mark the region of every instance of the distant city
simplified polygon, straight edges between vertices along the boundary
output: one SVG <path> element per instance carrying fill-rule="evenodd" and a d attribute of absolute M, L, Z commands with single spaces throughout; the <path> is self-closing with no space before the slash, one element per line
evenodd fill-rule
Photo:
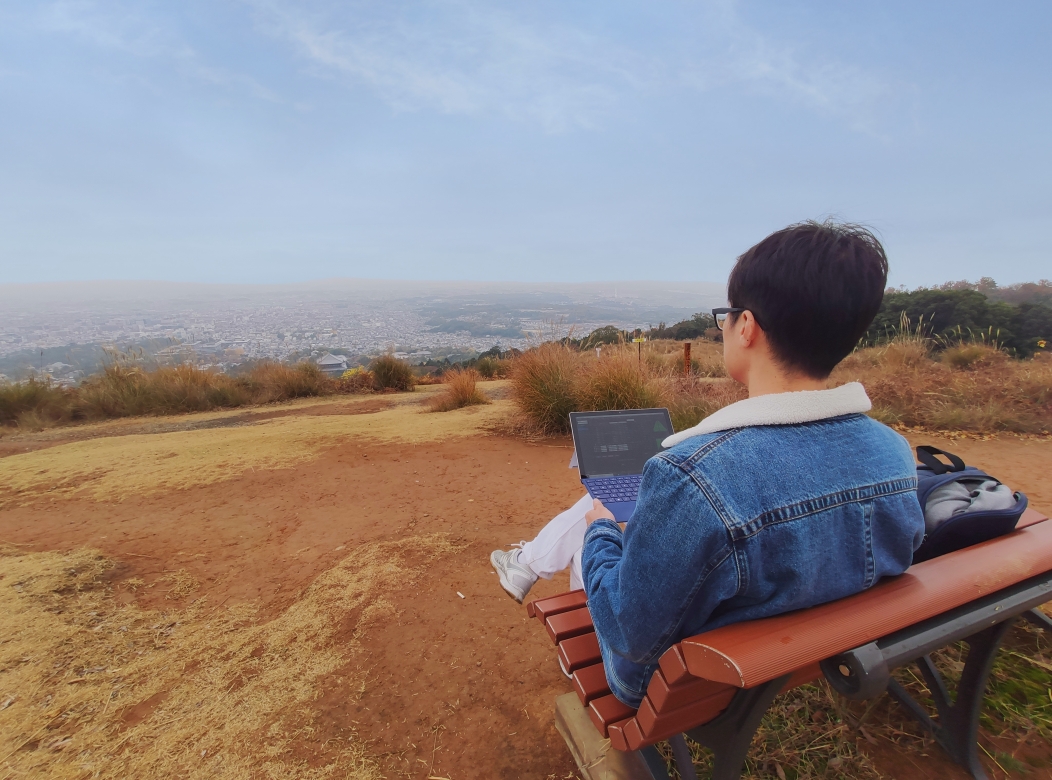
<path fill-rule="evenodd" d="M 493 347 L 519 349 L 572 331 L 580 335 L 610 323 L 626 330 L 676 321 L 724 302 L 724 287 L 715 284 L 638 282 L 551 285 L 433 282 L 380 282 L 368 280 L 337 280 L 300 285 L 248 286 L 112 282 L 0 286 L 0 382 L 43 376 L 62 384 L 74 384 L 119 356 L 151 363 L 195 362 L 229 372 L 259 360 L 292 361 L 311 359 L 332 370 L 366 361 L 386 351 L 412 363 L 465 359 Z"/>

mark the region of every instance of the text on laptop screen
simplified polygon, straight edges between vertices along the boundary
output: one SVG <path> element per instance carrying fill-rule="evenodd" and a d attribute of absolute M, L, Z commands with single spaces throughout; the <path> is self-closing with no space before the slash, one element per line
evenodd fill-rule
<path fill-rule="evenodd" d="M 582 477 L 640 474 L 646 461 L 662 450 L 661 441 L 673 433 L 667 412 L 664 408 L 635 412 L 574 414 L 574 440 Z"/>

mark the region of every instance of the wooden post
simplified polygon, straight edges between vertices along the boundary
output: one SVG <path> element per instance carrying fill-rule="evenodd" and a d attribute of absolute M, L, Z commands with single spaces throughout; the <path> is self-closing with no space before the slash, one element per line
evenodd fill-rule
<path fill-rule="evenodd" d="M 684 375 L 689 377 L 691 373 L 691 342 L 688 341 L 684 343 Z"/>

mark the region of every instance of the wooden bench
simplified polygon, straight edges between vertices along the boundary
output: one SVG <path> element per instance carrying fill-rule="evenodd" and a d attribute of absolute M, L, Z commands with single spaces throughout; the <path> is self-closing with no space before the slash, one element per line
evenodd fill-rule
<path fill-rule="evenodd" d="M 726 626 L 681 641 L 664 653 L 638 710 L 622 704 L 609 690 L 584 591 L 576 591 L 529 602 L 527 613 L 541 621 L 557 649 L 560 667 L 572 677 L 573 688 L 598 733 L 640 768 L 639 776 L 667 780 L 665 765 L 654 744 L 669 739 L 681 778 L 696 778 L 684 734 L 713 751 L 715 780 L 738 778 L 755 731 L 776 695 L 825 676 L 835 690 L 851 698 L 873 698 L 886 690 L 929 730 L 951 757 L 978 779 L 986 776 L 978 760 L 976 736 L 985 686 L 999 645 L 1015 617 L 1021 616 L 1052 630 L 1052 621 L 1035 607 L 1052 600 L 1052 521 L 1029 509 L 1012 534 L 912 566 L 907 572 L 845 599 L 774 617 Z M 955 699 L 951 698 L 928 653 L 960 639 L 970 646 Z M 917 662 L 937 705 L 937 722 L 889 676 L 891 669 Z"/>

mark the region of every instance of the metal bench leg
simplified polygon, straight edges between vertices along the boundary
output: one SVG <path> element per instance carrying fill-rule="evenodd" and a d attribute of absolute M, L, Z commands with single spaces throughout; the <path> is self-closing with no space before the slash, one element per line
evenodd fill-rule
<path fill-rule="evenodd" d="M 688 736 L 712 751 L 714 755 L 712 780 L 738 780 L 755 733 L 764 715 L 790 677 L 786 675 L 751 689 L 744 689 L 737 692 L 726 710 L 711 722 L 686 732 Z"/>
<path fill-rule="evenodd" d="M 962 766 L 977 780 L 989 780 L 978 759 L 977 734 L 986 685 L 999 647 L 1013 620 L 1009 619 L 964 639 L 970 647 L 957 689 L 956 701 L 952 701 L 941 676 L 928 655 L 923 656 L 917 663 L 932 695 L 939 717 L 938 722 L 934 721 L 900 684 L 893 680 L 888 684 L 888 692 L 913 715 L 925 729 L 931 732 L 938 742 L 954 761 Z"/>
<path fill-rule="evenodd" d="M 1023 618 L 1033 625 L 1052 632 L 1052 619 L 1039 608 L 1035 608 L 1021 614 Z"/>
<path fill-rule="evenodd" d="M 681 780 L 698 780 L 693 764 L 689 749 L 682 734 L 678 734 L 669 738 L 673 753 L 674 762 L 680 776 Z M 670 780 L 665 761 L 655 746 L 651 745 L 635 751 L 641 760 L 652 780 Z"/>

